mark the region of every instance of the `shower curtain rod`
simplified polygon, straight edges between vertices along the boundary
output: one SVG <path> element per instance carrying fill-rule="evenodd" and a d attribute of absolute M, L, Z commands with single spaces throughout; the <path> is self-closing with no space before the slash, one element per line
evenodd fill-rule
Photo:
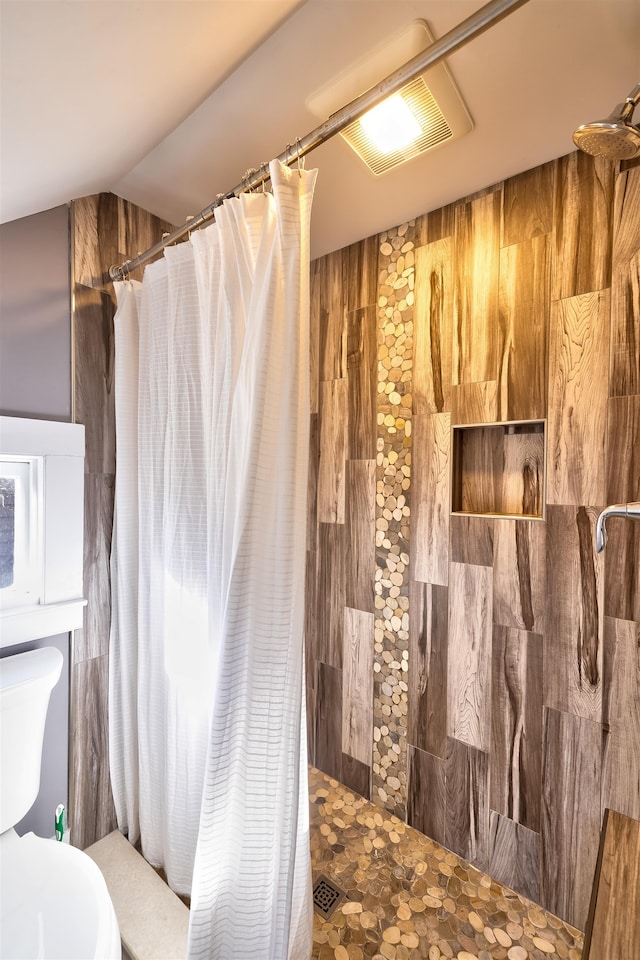
<path fill-rule="evenodd" d="M 463 46 L 529 0 L 491 0 L 488 3 L 376 85 L 340 109 L 319 126 L 302 138 L 296 138 L 295 145 L 290 145 L 275 159 L 289 166 L 338 133 L 381 101 L 399 90 L 407 83 Z M 231 190 L 218 198 L 194 217 L 135 258 L 124 262 L 119 266 L 110 266 L 109 273 L 111 280 L 125 280 L 133 270 L 150 260 L 164 249 L 214 218 L 214 210 L 226 200 L 255 188 L 269 179 L 268 163 L 254 171 L 249 171 L 243 180 Z"/>

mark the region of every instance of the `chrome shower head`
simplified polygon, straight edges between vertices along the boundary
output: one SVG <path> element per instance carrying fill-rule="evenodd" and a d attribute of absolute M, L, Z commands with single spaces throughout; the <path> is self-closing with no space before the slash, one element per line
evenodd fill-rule
<path fill-rule="evenodd" d="M 580 150 L 594 156 L 600 156 L 610 160 L 631 159 L 640 155 L 640 127 L 631 123 L 635 107 L 640 100 L 640 84 L 637 84 L 624 102 L 617 105 L 611 115 L 604 120 L 581 125 L 573 135 L 574 142 Z"/>

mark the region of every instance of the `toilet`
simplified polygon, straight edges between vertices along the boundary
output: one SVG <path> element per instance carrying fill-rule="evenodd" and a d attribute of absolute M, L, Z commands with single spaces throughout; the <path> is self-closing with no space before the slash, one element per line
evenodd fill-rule
<path fill-rule="evenodd" d="M 63 659 L 59 650 L 48 647 L 10 656 L 0 660 L 0 960 L 122 960 L 120 934 L 114 909 L 103 877 L 98 867 L 87 855 L 65 843 L 38 837 L 31 832 L 21 837 L 13 829 L 31 807 L 38 794 L 44 729 L 50 694 L 60 675 Z"/>

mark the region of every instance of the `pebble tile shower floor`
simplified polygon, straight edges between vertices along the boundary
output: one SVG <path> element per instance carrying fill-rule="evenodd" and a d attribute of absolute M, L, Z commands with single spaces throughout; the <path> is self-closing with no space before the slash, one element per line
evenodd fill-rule
<path fill-rule="evenodd" d="M 311 850 L 314 881 L 320 873 L 347 893 L 347 898 L 326 921 L 314 912 L 314 960 L 472 960 L 580 960 L 583 943 L 582 933 L 474 868 L 469 863 L 314 768 L 310 768 Z"/>

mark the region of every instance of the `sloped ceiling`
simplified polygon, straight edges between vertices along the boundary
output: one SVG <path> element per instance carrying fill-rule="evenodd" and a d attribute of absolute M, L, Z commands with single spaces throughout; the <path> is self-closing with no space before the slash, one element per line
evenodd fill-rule
<path fill-rule="evenodd" d="M 237 183 L 246 169 L 271 158 L 319 124 L 306 102 L 323 86 L 405 24 L 423 18 L 438 38 L 483 5 L 477 0 L 147 0 L 0 0 L 1 86 L 0 202 L 2 222 L 24 216 L 88 193 L 110 190 L 179 225 Z M 315 257 L 572 150 L 571 132 L 578 124 L 606 116 L 640 79 L 640 0 L 532 0 L 449 58 L 448 65 L 474 121 L 472 133 L 376 179 L 339 136 L 315 150 L 306 161 L 319 170 L 312 222 L 312 252 Z"/>

